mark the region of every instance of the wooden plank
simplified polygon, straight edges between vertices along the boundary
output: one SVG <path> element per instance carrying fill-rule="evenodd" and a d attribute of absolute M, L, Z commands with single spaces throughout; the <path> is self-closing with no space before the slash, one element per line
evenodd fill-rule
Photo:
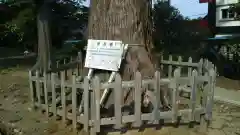
<path fill-rule="evenodd" d="M 48 77 L 46 73 L 44 73 L 43 77 L 44 75 L 44 84 L 43 82 L 44 86 L 44 95 L 45 105 L 47 106 L 46 111 L 46 115 L 48 118 L 49 113 L 49 109 L 48 106 L 49 108 L 48 99 L 48 86 L 47 88 L 48 81 Z"/>
<path fill-rule="evenodd" d="M 162 62 L 164 61 L 163 57 L 164 58 L 162 54 L 160 61 L 160 67 L 163 72 L 164 70 L 164 64 Z"/>
<path fill-rule="evenodd" d="M 192 71 L 192 67 L 189 66 L 188 69 L 188 77 L 191 77 Z M 188 63 L 192 63 L 192 58 L 190 57 L 189 56 Z"/>
<path fill-rule="evenodd" d="M 167 60 L 163 60 L 159 63 L 168 65 L 181 66 L 187 66 L 194 67 L 198 67 L 198 63 L 193 63 L 183 62 L 179 63 L 178 61 L 171 61 Z"/>
<path fill-rule="evenodd" d="M 135 105 L 134 103 L 135 121 L 134 126 L 136 127 L 140 127 L 142 123 L 141 118 L 141 102 L 142 86 L 142 77 L 140 72 L 136 72 L 135 75 L 135 84 L 134 97 L 134 101 Z"/>
<path fill-rule="evenodd" d="M 182 57 L 180 56 L 178 56 L 178 61 L 179 65 L 182 63 Z M 180 71 L 181 73 L 182 67 L 182 66 L 178 66 L 178 68 Z"/>
<path fill-rule="evenodd" d="M 52 96 L 52 104 L 53 114 L 56 120 L 57 116 L 56 109 L 57 111 L 56 104 L 56 96 L 55 81 L 56 75 L 57 74 L 53 73 L 51 75 L 51 82 Z"/>
<path fill-rule="evenodd" d="M 178 83 L 182 85 L 189 84 L 190 84 L 190 78 L 188 77 L 182 77 L 178 79 Z M 154 84 L 154 80 L 152 79 L 144 79 L 146 80 L 142 80 L 142 87 L 145 87 L 150 85 L 152 87 Z M 134 87 L 135 83 L 134 85 L 134 80 L 132 81 L 122 81 L 122 87 L 125 88 L 129 88 Z M 115 88 L 114 83 L 101 83 L 101 89 L 111 88 Z M 166 78 L 162 78 L 160 81 L 160 85 L 166 85 L 170 83 L 172 79 Z M 209 80 L 207 76 L 199 76 L 197 79 L 197 80 L 200 84 L 201 81 L 201 83 L 206 82 Z M 61 81 L 59 80 L 55 80 L 55 86 L 58 87 L 61 85 Z M 72 87 L 72 85 L 67 79 L 65 82 L 65 86 L 68 87 Z M 83 83 L 77 83 L 76 86 L 78 88 L 83 89 Z M 32 81 L 36 81 L 37 80 L 36 77 L 32 77 Z M 43 82 L 44 80 L 43 78 L 39 78 L 40 82 Z M 90 86 L 90 91 L 92 90 L 92 86 Z"/>
<path fill-rule="evenodd" d="M 194 114 L 195 114 L 196 103 L 196 99 L 197 95 L 196 96 L 197 92 L 197 83 L 196 79 L 198 75 L 198 72 L 195 70 L 193 70 L 191 80 L 192 80 L 191 83 L 191 87 L 192 89 L 190 99 L 191 101 L 189 106 L 190 106 L 191 111 L 189 115 L 189 121 L 190 121 L 194 122 L 195 120 Z"/>
<path fill-rule="evenodd" d="M 67 111 L 66 104 L 66 93 L 65 89 L 66 91 L 65 86 L 65 80 L 66 76 L 65 78 L 65 72 L 63 71 L 61 71 L 61 98 L 62 112 L 63 110 L 62 115 L 62 122 L 64 126 L 66 123 L 66 115 Z"/>
<path fill-rule="evenodd" d="M 172 121 L 172 115 L 171 111 L 161 112 L 159 110 L 160 115 L 160 119 L 164 119 L 164 123 L 171 123 Z M 116 122 L 116 118 L 114 117 L 109 117 L 107 118 L 101 118 L 101 125 L 114 125 Z M 124 115 L 126 116 L 122 116 L 122 122 L 125 123 L 131 123 L 135 121 L 135 116 L 133 115 Z M 141 119 L 144 121 L 150 121 L 152 118 L 152 113 L 141 114 Z M 202 108 L 196 108 L 196 111 L 195 116 L 199 116 L 199 115 L 204 113 L 206 111 Z M 183 115 L 181 116 L 187 116 L 185 115 L 189 114 L 190 109 L 182 109 L 184 110 L 179 110 L 179 113 Z M 184 124 L 185 123 L 189 123 L 189 119 L 181 119 L 181 121 L 180 122 Z M 83 119 L 84 116 L 77 116 L 78 122 L 79 122 L 83 121 L 84 117 Z M 93 126 L 94 124 L 94 120 L 89 120 L 89 126 Z M 71 113 L 67 113 L 67 117 L 68 119 L 72 119 L 72 115 Z M 43 105 L 39 105 L 37 104 L 35 105 L 42 108 L 46 108 L 47 107 Z M 58 115 L 61 115 L 61 111 L 63 110 L 58 109 L 57 112 Z M 50 107 L 50 112 L 52 111 Z"/>
<path fill-rule="evenodd" d="M 172 78 L 172 65 L 170 65 L 172 64 L 168 65 L 168 78 Z M 172 60 L 172 55 L 169 55 L 169 61 L 171 64 Z"/>
<path fill-rule="evenodd" d="M 60 64 L 59 65 L 60 61 L 56 61 L 56 69 L 58 69 Z M 60 79 L 61 76 L 60 71 L 58 72 L 54 72 L 58 74 L 57 75 Z M 51 71 L 50 73 L 52 73 Z M 48 71 L 48 73 L 49 73 L 49 72 Z"/>
<path fill-rule="evenodd" d="M 82 99 L 84 102 L 84 130 L 87 132 L 89 132 L 89 112 L 90 114 L 89 109 L 89 80 L 87 76 L 84 78 L 84 92 L 83 99 Z"/>
<path fill-rule="evenodd" d="M 65 77 L 65 80 L 69 79 L 68 72 L 67 72 L 69 68 L 69 67 L 65 69 L 64 70 L 66 79 Z M 66 59 L 67 58 L 64 58 L 63 63 L 63 65 L 66 65 L 67 64 Z M 74 65 L 75 67 L 75 64 Z"/>
<path fill-rule="evenodd" d="M 95 132 L 100 132 L 100 124 L 101 126 L 100 119 L 100 81 L 99 77 L 95 76 L 93 80 L 94 98 L 95 97 L 93 101 L 92 99 L 93 103 L 95 100 L 95 113 L 94 126 Z"/>
<path fill-rule="evenodd" d="M 205 71 L 204 76 L 209 78 L 208 79 L 207 85 L 203 86 L 203 94 L 202 105 L 201 103 L 202 109 L 203 107 L 205 111 L 205 115 L 202 115 L 200 118 L 200 127 L 199 131 L 203 133 L 207 132 L 208 124 L 208 120 L 206 118 L 207 114 L 206 113 L 206 109 L 207 103 L 208 93 L 210 85 L 209 86 L 210 78 L 208 77 L 208 73 L 206 72 Z"/>
<path fill-rule="evenodd" d="M 91 114 L 90 120 L 91 119 L 90 121 L 92 121 L 92 126 L 90 128 L 90 133 L 96 133 L 94 125 L 95 125 L 96 113 L 96 105 L 94 101 L 95 101 L 95 92 L 91 91 L 90 94 L 90 98 L 91 108 L 90 106 L 91 110 L 91 112 L 90 110 Z"/>
<path fill-rule="evenodd" d="M 33 86 L 32 75 L 32 71 L 29 71 L 29 82 L 30 90 L 29 94 L 30 92 L 29 98 L 30 96 L 31 106 L 34 107 L 35 100 L 34 99 L 34 91 Z"/>
<path fill-rule="evenodd" d="M 178 113 L 178 108 L 179 94 L 179 90 L 178 92 L 179 88 L 179 85 L 177 81 L 177 80 L 180 76 L 180 71 L 179 69 L 175 69 L 174 72 L 174 78 L 173 82 L 174 86 L 173 91 L 172 106 L 172 122 L 175 123 L 177 122 L 177 118 L 179 114 Z"/>
<path fill-rule="evenodd" d="M 77 126 L 77 111 L 76 113 L 77 109 L 77 102 L 76 104 L 77 98 L 77 94 L 76 81 L 76 77 L 74 74 L 72 77 L 72 85 L 73 83 L 72 88 L 72 119 L 73 131 L 76 132 Z"/>
<path fill-rule="evenodd" d="M 134 81 L 123 81 L 122 83 L 122 87 L 125 88 L 129 88 L 134 87 Z M 101 83 L 101 89 L 111 88 L 115 88 L 114 83 L 110 83 L 106 82 L 107 83 Z M 142 85 L 144 86 L 148 85 L 152 85 L 154 84 L 154 80 L 152 79 L 144 79 L 146 80 L 142 80 Z M 169 78 L 164 78 L 160 80 L 160 84 L 163 85 L 169 84 L 170 80 Z M 61 85 L 61 81 L 56 79 L 55 78 L 55 83 L 56 87 L 59 87 Z M 65 86 L 68 87 L 72 87 L 72 83 L 68 82 L 70 81 L 68 80 L 65 81 Z M 32 81 L 40 80 L 38 81 L 43 82 L 44 80 L 44 79 L 40 77 L 38 80 L 36 77 L 32 77 Z M 78 83 L 77 82 L 76 87 L 79 88 L 83 89 L 83 83 Z M 180 82 L 183 81 L 182 83 L 185 83 L 185 81 L 189 81 L 189 79 L 184 77 L 180 79 Z M 90 90 L 92 89 L 91 87 Z"/>
<path fill-rule="evenodd" d="M 203 63 L 202 66 L 203 64 L 202 68 L 203 72 L 208 72 L 209 68 L 209 61 L 206 59 L 204 59 Z"/>
<path fill-rule="evenodd" d="M 37 100 L 38 104 L 41 104 L 41 100 L 40 89 L 40 81 L 37 79 L 36 80 L 36 88 Z M 36 74 L 36 78 L 38 78 L 40 77 L 39 72 L 37 69 Z"/>
<path fill-rule="evenodd" d="M 154 107 L 153 114 L 154 118 L 153 116 L 153 120 L 157 120 L 157 123 L 159 119 L 160 121 L 160 114 L 158 112 L 160 111 L 159 107 L 160 108 L 161 105 L 162 107 L 161 102 L 160 96 L 161 98 L 160 91 L 160 73 L 161 72 L 157 71 L 155 73 L 155 79 L 154 77 L 155 82 L 154 87 L 154 94 L 156 98 L 154 99 L 156 99 L 154 103 L 153 102 Z"/>
<path fill-rule="evenodd" d="M 216 74 L 213 68 L 211 70 L 210 68 L 209 75 L 209 86 L 208 93 L 206 109 L 206 118 L 207 120 L 211 120 L 212 118 L 212 110 L 214 102 L 214 93 L 215 83 L 216 79 L 215 81 Z"/>
<path fill-rule="evenodd" d="M 115 109 L 114 113 L 115 111 L 116 122 L 115 127 L 116 129 L 120 129 L 122 126 L 122 111 L 121 107 L 122 109 L 121 103 L 122 105 L 122 95 L 123 97 L 122 88 L 122 80 L 120 75 L 118 73 L 115 78 L 115 86 L 114 93 L 115 93 L 114 97 L 115 101 L 114 106 L 115 104 Z"/>
<path fill-rule="evenodd" d="M 203 98 L 202 107 L 204 107 L 205 108 L 207 103 L 207 99 L 208 91 L 209 87 L 208 89 L 209 85 L 209 80 L 210 82 L 207 71 L 204 75 L 206 77 L 208 77 L 208 81 L 206 85 L 203 85 Z"/>

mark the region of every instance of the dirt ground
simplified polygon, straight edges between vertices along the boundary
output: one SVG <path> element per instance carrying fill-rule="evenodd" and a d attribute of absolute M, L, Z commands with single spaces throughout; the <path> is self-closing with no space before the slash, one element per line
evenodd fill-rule
<path fill-rule="evenodd" d="M 1 72 L 0 79 L 0 126 L 3 125 L 9 127 L 9 130 L 17 134 L 22 135 L 71 135 L 71 124 L 67 127 L 63 128 L 59 122 L 54 122 L 50 119 L 48 120 L 42 112 L 34 110 L 30 107 L 29 99 L 28 94 L 29 87 L 28 86 L 28 74 L 26 69 L 15 69 Z M 213 120 L 209 128 L 208 135 L 240 135 L 240 108 L 224 104 L 216 103 L 214 107 Z M 197 126 L 191 130 L 186 126 L 181 126 L 178 128 L 168 127 L 164 127 L 161 129 L 156 131 L 155 129 L 146 129 L 141 133 L 137 133 L 137 131 L 130 131 L 125 134 L 145 134 L 164 135 L 202 135 L 197 132 Z M 108 133 L 115 135 L 120 133 Z"/>
<path fill-rule="evenodd" d="M 240 90 L 240 80 L 233 80 L 223 77 L 218 77 L 217 80 L 217 84 L 215 84 L 219 87 L 227 89 L 236 90 Z"/>

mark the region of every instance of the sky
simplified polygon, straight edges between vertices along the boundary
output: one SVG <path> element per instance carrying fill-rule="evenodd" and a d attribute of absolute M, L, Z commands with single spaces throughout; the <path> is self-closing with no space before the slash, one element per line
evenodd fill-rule
<path fill-rule="evenodd" d="M 207 14 L 207 4 L 205 3 L 201 3 L 200 5 L 199 0 L 171 0 L 171 5 L 179 9 L 180 13 L 183 15 L 192 19 L 194 18 L 203 17 Z M 86 0 L 86 2 L 84 2 L 84 5 L 89 5 L 89 0 Z"/>

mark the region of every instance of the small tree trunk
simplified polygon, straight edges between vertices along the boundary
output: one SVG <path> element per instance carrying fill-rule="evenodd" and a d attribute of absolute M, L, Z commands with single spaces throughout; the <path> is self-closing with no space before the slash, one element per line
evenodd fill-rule
<path fill-rule="evenodd" d="M 49 16 L 48 16 L 50 12 L 49 7 L 47 4 L 48 3 L 46 3 L 41 6 L 37 17 L 38 35 L 38 58 L 37 62 L 33 68 L 34 70 L 39 69 L 44 71 L 45 72 L 50 69 L 51 59 L 50 55 L 51 49 L 50 50 L 51 45 L 50 44 L 51 42 L 49 32 Z"/>
<path fill-rule="evenodd" d="M 88 33 L 90 39 L 109 40 L 120 40 L 124 43 L 129 45 L 128 53 L 127 53 L 125 61 L 121 64 L 123 65 L 121 69 L 123 78 L 125 80 L 129 80 L 136 70 L 138 70 L 142 73 L 143 77 L 149 77 L 153 76 L 154 72 L 154 65 L 152 59 L 152 54 L 151 50 L 153 49 L 152 40 L 152 28 L 151 7 L 151 0 L 91 0 L 90 14 L 89 23 L 89 29 Z"/>

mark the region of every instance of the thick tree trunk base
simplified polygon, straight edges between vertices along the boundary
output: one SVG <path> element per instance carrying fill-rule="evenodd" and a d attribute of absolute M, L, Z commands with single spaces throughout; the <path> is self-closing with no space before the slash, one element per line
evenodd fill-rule
<path fill-rule="evenodd" d="M 90 11 L 89 23 L 88 28 L 89 39 L 108 40 L 121 40 L 124 44 L 128 44 L 129 48 L 125 58 L 122 64 L 120 71 L 123 80 L 134 80 L 136 71 L 140 71 L 142 75 L 142 79 L 150 78 L 154 76 L 155 68 L 153 60 L 153 56 L 152 51 L 153 47 L 152 40 L 152 28 L 151 5 L 151 0 L 91 0 Z M 127 98 L 125 103 L 129 104 L 133 101 L 132 90 Z M 124 93 L 125 97 L 128 93 Z M 114 98 L 111 95 L 110 98 Z"/>

